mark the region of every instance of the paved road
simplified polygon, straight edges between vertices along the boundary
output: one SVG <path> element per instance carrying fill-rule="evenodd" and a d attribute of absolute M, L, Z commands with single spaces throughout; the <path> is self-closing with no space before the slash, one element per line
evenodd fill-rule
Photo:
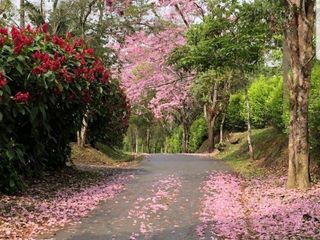
<path fill-rule="evenodd" d="M 90 240 L 110 240 L 114 239 L 121 240 L 135 239 L 184 240 L 188 240 L 199 239 L 196 233 L 196 228 L 199 223 L 199 215 L 198 217 L 201 196 L 200 187 L 208 172 L 213 170 L 222 171 L 228 171 L 227 166 L 221 161 L 216 161 L 207 157 L 192 155 L 171 155 L 158 154 L 148 156 L 142 163 L 136 173 L 135 179 L 128 185 L 126 190 L 120 194 L 114 199 L 103 203 L 79 224 L 67 228 L 55 233 L 51 239 Z"/>

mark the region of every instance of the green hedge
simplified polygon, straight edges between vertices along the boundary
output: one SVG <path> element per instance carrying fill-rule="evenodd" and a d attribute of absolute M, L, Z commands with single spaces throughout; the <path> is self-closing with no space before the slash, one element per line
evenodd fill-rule
<path fill-rule="evenodd" d="M 206 120 L 201 116 L 192 123 L 190 130 L 190 134 L 189 151 L 192 152 L 196 152 L 202 144 L 206 139 L 208 137 L 207 132 L 207 127 Z"/>

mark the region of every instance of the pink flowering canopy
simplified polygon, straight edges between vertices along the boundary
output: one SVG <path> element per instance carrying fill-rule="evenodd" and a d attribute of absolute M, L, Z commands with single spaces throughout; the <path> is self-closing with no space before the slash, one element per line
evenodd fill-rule
<path fill-rule="evenodd" d="M 151 110 L 157 118 L 161 118 L 173 111 L 178 110 L 187 102 L 191 100 L 189 91 L 192 81 L 192 75 L 176 71 L 166 63 L 169 53 L 174 49 L 185 44 L 186 39 L 184 34 L 191 23 L 195 21 L 196 15 L 200 13 L 201 6 L 195 1 L 189 1 L 186 5 L 184 1 L 155 1 L 155 12 L 167 23 L 162 26 L 160 31 L 156 31 L 149 33 L 144 30 L 137 32 L 126 39 L 124 46 L 114 45 L 113 48 L 117 48 L 122 66 L 120 77 L 122 80 L 122 85 L 126 90 L 127 94 L 133 105 L 141 105 L 141 102 L 147 100 L 148 104 L 147 108 Z"/>
<path fill-rule="evenodd" d="M 142 100 L 146 99 L 150 93 L 154 94 L 151 99 L 148 106 L 154 112 L 157 117 L 161 117 L 161 112 L 171 107 L 178 107 L 185 100 L 188 95 L 188 88 L 191 79 L 187 77 L 184 79 L 170 67 L 166 63 L 166 58 L 172 49 L 185 43 L 185 39 L 180 28 L 171 28 L 163 31 L 158 34 L 154 34 L 148 35 L 144 32 L 140 32 L 132 36 L 127 39 L 125 48 L 121 49 L 120 59 L 124 64 L 121 75 L 123 87 L 126 89 L 128 97 L 133 103 L 137 104 Z"/>

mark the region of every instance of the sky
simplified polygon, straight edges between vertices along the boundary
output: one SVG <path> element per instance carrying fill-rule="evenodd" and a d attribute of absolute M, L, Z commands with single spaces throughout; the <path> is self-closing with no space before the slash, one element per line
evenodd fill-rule
<path fill-rule="evenodd" d="M 50 8 L 53 4 L 53 0 L 44 0 L 45 6 L 46 8 Z M 28 1 L 36 5 L 40 5 L 40 0 L 30 0 Z M 12 1 L 17 8 L 19 8 L 19 4 L 20 0 L 12 0 Z"/>

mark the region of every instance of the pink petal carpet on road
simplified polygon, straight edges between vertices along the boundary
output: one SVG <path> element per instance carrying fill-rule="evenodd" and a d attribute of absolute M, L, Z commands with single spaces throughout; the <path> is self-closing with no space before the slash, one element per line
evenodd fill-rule
<path fill-rule="evenodd" d="M 171 175 L 160 179 L 152 185 L 152 196 L 147 196 L 138 198 L 135 202 L 132 209 L 129 212 L 128 218 L 133 219 L 133 225 L 139 224 L 139 232 L 133 232 L 129 240 L 133 240 L 142 235 L 154 232 L 156 230 L 151 222 L 152 216 L 157 217 L 161 211 L 168 211 L 169 205 L 176 201 L 177 195 L 181 189 L 182 185 L 180 178 L 173 175 Z"/>
<path fill-rule="evenodd" d="M 61 227 L 69 223 L 79 221 L 83 217 L 90 213 L 102 201 L 112 199 L 120 192 L 124 190 L 125 186 L 133 177 L 133 175 L 121 174 L 120 175 L 105 179 L 94 185 L 75 191 L 72 188 L 65 191 L 59 192 L 56 195 L 53 199 L 46 200 L 34 198 L 30 196 L 26 197 L 20 197 L 6 196 L 1 199 L 1 203 L 10 203 L 13 199 L 16 203 L 10 207 L 12 208 L 4 214 L 0 215 L 0 235 L 5 239 L 32 239 L 39 234 Z"/>
<path fill-rule="evenodd" d="M 289 190 L 285 188 L 285 183 L 286 179 L 275 176 L 270 176 L 267 178 L 260 178 L 244 179 L 233 174 L 213 172 L 208 177 L 201 188 L 203 194 L 200 217 L 201 224 L 196 229 L 198 235 L 200 239 L 204 239 L 209 229 L 209 234 L 213 237 L 220 237 L 224 239 L 320 239 L 320 184 L 315 184 L 312 188 L 307 191 Z"/>
<path fill-rule="evenodd" d="M 241 180 L 230 174 L 218 173 L 214 173 L 209 175 L 209 176 L 202 187 L 203 194 L 200 216 L 201 223 L 196 229 L 199 236 L 204 239 L 205 230 L 209 228 L 211 235 L 221 237 L 225 237 L 231 239 L 237 239 L 242 237 L 247 234 L 245 216 L 244 210 L 241 206 L 241 197 L 242 193 L 241 186 Z"/>

